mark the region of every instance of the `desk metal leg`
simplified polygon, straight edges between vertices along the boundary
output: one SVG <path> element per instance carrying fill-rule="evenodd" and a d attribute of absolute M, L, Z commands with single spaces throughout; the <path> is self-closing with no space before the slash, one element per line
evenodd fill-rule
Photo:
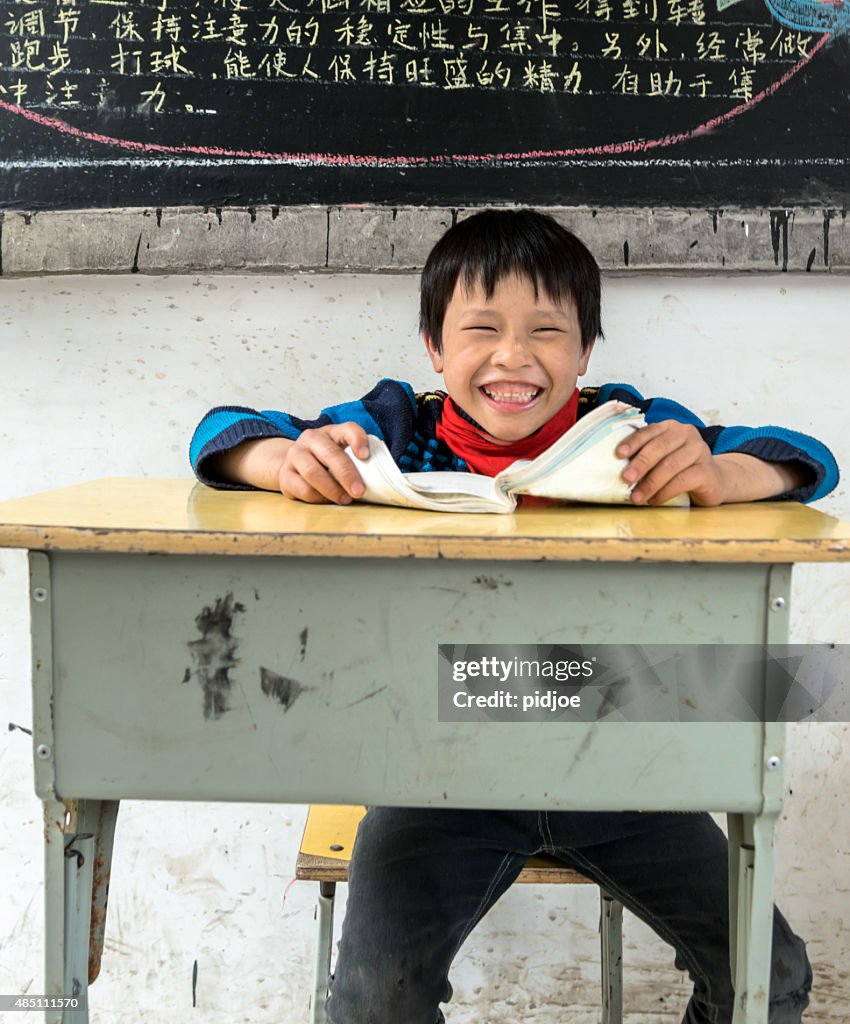
<path fill-rule="evenodd" d="M 102 951 L 113 840 L 118 808 L 118 801 L 45 801 L 45 912 L 46 934 L 45 965 L 45 992 L 50 995 L 79 996 L 87 1005 L 89 984 L 98 976 Z M 77 1010 L 49 1010 L 46 1014 L 46 1024 L 88 1024 L 88 1009 Z"/>
<path fill-rule="evenodd" d="M 333 922 L 336 882 L 319 882 L 320 890 L 316 909 L 317 923 L 317 946 L 311 1016 L 311 1024 L 326 1024 L 325 1003 L 328 993 L 328 985 L 332 952 Z"/>
<path fill-rule="evenodd" d="M 766 1024 L 768 1016 L 772 948 L 774 844 L 778 813 L 759 815 L 733 814 L 727 815 L 729 838 L 730 956 L 730 965 L 736 994 L 733 1024 Z"/>
<path fill-rule="evenodd" d="M 64 975 L 65 953 L 65 821 L 66 809 L 64 804 L 58 801 L 44 801 L 45 874 L 45 978 L 44 993 L 49 996 L 63 996 L 71 993 L 65 986 Z M 46 1010 L 45 1015 L 45 1024 L 62 1024 L 63 1015 L 61 1010 Z"/>
<path fill-rule="evenodd" d="M 764 743 L 761 776 L 763 803 L 759 813 L 728 814 L 729 865 L 730 964 L 735 992 L 735 1005 L 732 1024 L 768 1024 L 773 928 L 774 850 L 776 829 L 783 798 L 784 723 L 766 721 L 763 725 Z M 788 642 L 791 570 L 789 565 L 773 565 L 769 571 L 767 594 L 768 609 L 765 631 L 765 643 L 783 644 Z M 765 688 L 769 692 L 769 674 L 765 668 Z"/>

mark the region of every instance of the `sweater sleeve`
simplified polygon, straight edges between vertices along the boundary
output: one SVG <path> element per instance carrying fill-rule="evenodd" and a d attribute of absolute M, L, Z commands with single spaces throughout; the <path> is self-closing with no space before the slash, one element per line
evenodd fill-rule
<path fill-rule="evenodd" d="M 755 427 L 734 426 L 730 427 L 706 426 L 700 418 L 679 403 L 665 398 L 646 399 L 630 384 L 614 383 L 599 387 L 596 399 L 596 405 L 612 399 L 624 401 L 642 410 L 648 424 L 670 419 L 695 426 L 714 455 L 738 451 L 768 462 L 795 462 L 807 476 L 805 482 L 795 489 L 764 500 L 812 502 L 825 496 L 838 484 L 839 474 L 836 461 L 830 450 L 820 441 L 806 434 L 774 425 Z"/>
<path fill-rule="evenodd" d="M 210 410 L 197 426 L 190 443 L 189 455 L 192 468 L 199 480 L 209 486 L 224 489 L 251 489 L 246 485 L 234 483 L 215 476 L 211 469 L 213 457 L 234 448 L 245 441 L 266 438 L 281 438 L 296 440 L 304 430 L 345 422 L 356 422 L 368 432 L 384 440 L 395 458 L 405 449 L 412 435 L 416 412 L 415 396 L 409 384 L 384 378 L 362 399 L 324 408 L 315 419 L 302 419 L 285 412 L 270 410 L 261 411 L 241 406 L 219 406 Z"/>

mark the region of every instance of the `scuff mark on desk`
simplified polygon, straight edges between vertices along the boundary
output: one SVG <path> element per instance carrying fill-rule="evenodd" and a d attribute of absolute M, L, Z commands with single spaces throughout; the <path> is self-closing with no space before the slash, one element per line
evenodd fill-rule
<path fill-rule="evenodd" d="M 592 742 L 595 737 L 596 727 L 596 723 L 592 723 L 589 729 L 584 737 L 571 762 L 568 771 L 582 759 L 588 747 Z"/>
<path fill-rule="evenodd" d="M 366 694 L 354 701 L 346 705 L 342 705 L 343 709 L 347 709 L 357 705 L 358 704 L 373 697 L 387 689 L 387 686 L 382 686 Z"/>
<path fill-rule="evenodd" d="M 302 663 L 305 659 L 307 646 L 309 627 L 305 627 L 299 634 L 299 659 Z"/>
<path fill-rule="evenodd" d="M 649 761 L 643 767 L 634 779 L 635 784 L 645 777 L 655 764 L 664 754 L 669 748 L 672 745 L 668 742 L 659 749 L 655 751 Z"/>
<path fill-rule="evenodd" d="M 203 714 L 206 719 L 219 717 L 229 709 L 227 697 L 232 685 L 228 672 L 239 663 L 236 655 L 238 640 L 232 636 L 233 621 L 236 614 L 245 611 L 243 604 L 234 601 L 234 595 L 229 592 L 222 598 L 218 598 L 212 607 L 206 606 L 195 619 L 195 625 L 202 635 L 200 640 L 190 641 L 188 645 L 195 667 L 195 672 L 204 693 Z"/>
<path fill-rule="evenodd" d="M 505 579 L 499 579 L 492 576 L 480 575 L 473 578 L 473 583 L 481 585 L 488 589 L 493 590 L 498 589 L 500 585 L 505 586 L 513 586 L 513 581 Z"/>
<path fill-rule="evenodd" d="M 260 671 L 261 689 L 263 694 L 279 702 L 283 706 L 284 711 L 288 711 L 301 694 L 308 690 L 313 689 L 291 678 L 280 675 L 266 668 L 261 666 Z"/>

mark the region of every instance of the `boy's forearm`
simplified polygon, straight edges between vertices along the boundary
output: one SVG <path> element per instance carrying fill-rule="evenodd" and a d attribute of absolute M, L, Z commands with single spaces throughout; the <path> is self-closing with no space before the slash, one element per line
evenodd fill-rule
<path fill-rule="evenodd" d="M 806 482 L 805 472 L 797 462 L 768 462 L 743 453 L 732 452 L 714 456 L 717 465 L 721 472 L 724 492 L 723 503 L 755 501 L 792 491 Z"/>
<path fill-rule="evenodd" d="M 211 475 L 229 482 L 244 484 L 265 490 L 276 491 L 280 490 L 280 471 L 287 452 L 294 442 L 284 438 L 261 438 L 243 442 L 234 448 L 215 457 L 209 468 Z"/>

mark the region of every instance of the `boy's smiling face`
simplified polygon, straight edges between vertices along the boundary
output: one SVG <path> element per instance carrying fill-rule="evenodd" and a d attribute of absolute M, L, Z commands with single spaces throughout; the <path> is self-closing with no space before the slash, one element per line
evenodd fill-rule
<path fill-rule="evenodd" d="M 566 404 L 575 390 L 577 377 L 586 372 L 592 346 L 582 352 L 580 325 L 574 303 L 569 298 L 559 305 L 539 287 L 536 294 L 532 279 L 511 275 L 498 281 L 489 299 L 478 281 L 468 290 L 460 278 L 446 309 L 442 331 L 442 352 L 438 352 L 427 334 L 425 340 L 434 369 L 442 374 L 450 397 L 495 440 L 508 443 L 530 436 Z"/>

